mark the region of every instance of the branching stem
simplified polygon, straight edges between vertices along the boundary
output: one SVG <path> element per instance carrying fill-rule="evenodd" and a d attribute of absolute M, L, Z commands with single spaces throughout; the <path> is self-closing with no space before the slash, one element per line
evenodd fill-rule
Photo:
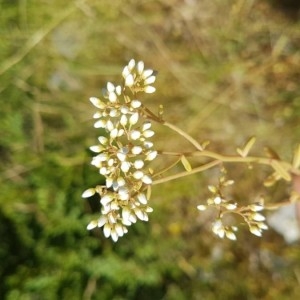
<path fill-rule="evenodd" d="M 195 168 L 190 171 L 186 171 L 178 173 L 173 175 L 167 176 L 163 178 L 155 180 L 152 184 L 154 185 L 167 182 L 173 180 L 183 177 L 200 172 L 207 170 L 216 166 L 222 162 L 218 161 L 217 159 L 206 164 L 199 166 Z"/>

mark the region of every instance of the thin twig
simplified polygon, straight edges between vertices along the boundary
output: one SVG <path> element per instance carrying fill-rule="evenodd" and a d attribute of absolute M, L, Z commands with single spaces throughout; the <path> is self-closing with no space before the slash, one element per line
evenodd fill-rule
<path fill-rule="evenodd" d="M 185 132 L 176 126 L 168 122 L 163 122 L 162 124 L 168 127 L 176 132 L 182 136 L 192 144 L 196 147 L 196 149 L 200 150 L 201 151 L 203 150 L 202 146 L 193 138 Z"/>
<path fill-rule="evenodd" d="M 195 168 L 190 171 L 186 171 L 172 175 L 164 177 L 165 178 L 155 180 L 152 184 L 154 185 L 177 179 L 183 177 L 200 172 L 206 170 L 207 170 L 221 163 L 220 161 L 216 160 L 215 160 L 208 163 Z"/>

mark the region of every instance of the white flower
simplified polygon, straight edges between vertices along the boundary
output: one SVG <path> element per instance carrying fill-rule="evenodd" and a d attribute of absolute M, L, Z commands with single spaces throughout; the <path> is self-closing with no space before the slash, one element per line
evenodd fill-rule
<path fill-rule="evenodd" d="M 225 229 L 223 224 L 221 220 L 222 219 L 218 219 L 213 223 L 212 230 L 213 232 L 221 238 L 223 238 L 225 235 Z"/>
<path fill-rule="evenodd" d="M 136 108 L 135 109 L 140 107 L 141 106 L 141 102 L 138 100 L 132 100 L 131 103 L 132 108 Z"/>
<path fill-rule="evenodd" d="M 145 138 L 149 138 L 153 136 L 155 134 L 154 131 L 150 130 L 144 130 L 146 131 L 142 131 L 144 132 L 142 133 Z"/>
<path fill-rule="evenodd" d="M 132 140 L 136 140 L 140 138 L 141 134 L 141 132 L 137 130 L 132 130 L 130 133 L 130 137 Z"/>
<path fill-rule="evenodd" d="M 138 199 L 140 203 L 146 205 L 147 203 L 148 202 L 146 197 L 144 193 L 141 193 L 137 195 L 137 199 Z"/>
<path fill-rule="evenodd" d="M 103 230 L 104 236 L 108 238 L 109 237 L 111 232 L 111 228 L 110 224 L 106 223 L 104 226 Z"/>
<path fill-rule="evenodd" d="M 145 174 L 142 178 L 142 182 L 148 185 L 151 184 L 152 184 L 152 180 L 150 176 L 146 175 Z"/>
<path fill-rule="evenodd" d="M 207 209 L 207 206 L 205 205 L 198 205 L 197 208 L 198 210 L 203 211 Z"/>
<path fill-rule="evenodd" d="M 98 227 L 100 227 L 104 226 L 107 222 L 107 217 L 103 215 L 98 219 Z"/>
<path fill-rule="evenodd" d="M 87 226 L 88 230 L 98 227 L 103 227 L 104 237 L 110 237 L 115 242 L 128 231 L 126 227 L 140 220 L 148 222 L 148 214 L 154 210 L 148 205 L 148 201 L 145 191 L 152 184 L 151 171 L 147 164 L 157 157 L 157 151 L 153 149 L 153 143 L 148 140 L 153 136 L 154 132 L 151 128 L 152 124 L 149 120 L 143 121 L 145 114 L 141 101 L 137 99 L 130 99 L 131 92 L 141 92 L 152 93 L 156 90 L 152 85 L 156 79 L 153 70 L 144 68 L 144 64 L 141 60 L 137 64 L 132 58 L 122 70 L 123 86 L 107 82 L 103 101 L 96 97 L 91 97 L 90 102 L 99 110 L 92 115 L 95 120 L 94 127 L 106 132 L 98 137 L 99 145 L 90 146 L 90 150 L 97 154 L 92 158 L 91 162 L 105 178 L 105 185 L 87 189 L 81 196 L 85 198 L 92 196 L 97 192 L 100 196 L 101 210 L 102 214 L 97 221 L 93 221 Z M 126 94 L 129 90 L 125 86 L 130 88 L 130 93 Z"/>
<path fill-rule="evenodd" d="M 125 161 L 124 160 L 121 164 L 121 170 L 125 173 L 127 173 L 129 170 L 131 166 L 131 164 L 129 162 Z"/>
<path fill-rule="evenodd" d="M 153 70 L 149 69 L 145 70 L 144 70 L 141 75 L 143 79 L 147 79 L 149 77 L 153 74 Z"/>
<path fill-rule="evenodd" d="M 130 71 L 135 67 L 135 60 L 133 59 L 131 59 L 128 64 L 128 67 Z"/>
<path fill-rule="evenodd" d="M 114 92 L 110 92 L 109 95 L 109 101 L 113 103 L 116 102 L 117 98 L 117 96 Z"/>
<path fill-rule="evenodd" d="M 214 198 L 214 203 L 217 205 L 221 204 L 222 200 L 222 199 L 218 196 Z"/>
<path fill-rule="evenodd" d="M 145 122 L 144 122 L 142 127 L 142 131 L 145 131 L 151 128 L 152 125 L 151 122 L 147 121 Z"/>
<path fill-rule="evenodd" d="M 133 86 L 134 82 L 134 78 L 132 74 L 128 74 L 125 79 L 125 85 L 129 87 Z"/>
<path fill-rule="evenodd" d="M 120 124 L 125 127 L 127 125 L 128 121 L 127 117 L 125 116 L 127 115 L 122 115 L 120 120 Z"/>
<path fill-rule="evenodd" d="M 129 70 L 128 66 L 125 66 L 122 72 L 123 79 L 124 78 L 125 78 L 130 74 L 130 70 Z"/>
<path fill-rule="evenodd" d="M 98 138 L 99 142 L 103 145 L 107 145 L 108 141 L 108 138 L 107 138 L 103 136 L 99 136 Z"/>
<path fill-rule="evenodd" d="M 151 161 L 155 159 L 158 153 L 157 151 L 149 151 L 146 156 L 145 160 L 147 160 Z"/>
<path fill-rule="evenodd" d="M 144 89 L 145 93 L 154 93 L 156 90 L 156 88 L 152 86 L 146 86 Z"/>
<path fill-rule="evenodd" d="M 143 61 L 139 61 L 137 64 L 137 68 L 138 74 L 142 75 L 141 74 L 143 73 L 144 69 L 144 62 Z"/>
<path fill-rule="evenodd" d="M 94 123 L 94 127 L 97 128 L 105 128 L 106 126 L 106 121 L 101 119 L 99 120 L 98 121 Z"/>
<path fill-rule="evenodd" d="M 229 204 L 224 204 L 225 208 L 229 210 L 235 210 L 237 208 L 237 204 L 235 203 L 227 203 Z"/>
<path fill-rule="evenodd" d="M 133 177 L 137 180 L 139 180 L 143 178 L 144 174 L 142 171 L 136 171 L 133 173 Z"/>
<path fill-rule="evenodd" d="M 112 195 L 106 195 L 102 197 L 100 201 L 103 206 L 105 206 L 113 200 L 113 199 Z"/>
<path fill-rule="evenodd" d="M 261 230 L 258 228 L 254 226 L 250 226 L 249 230 L 250 230 L 251 233 L 259 237 L 263 236 L 262 235 Z"/>
<path fill-rule="evenodd" d="M 137 123 L 139 119 L 139 113 L 138 112 L 134 113 L 130 118 L 129 121 L 130 125 L 133 125 Z"/>
<path fill-rule="evenodd" d="M 134 211 L 136 215 L 140 220 L 144 220 L 144 213 L 139 208 L 135 208 L 137 209 L 134 209 Z"/>
<path fill-rule="evenodd" d="M 82 198 L 87 198 L 93 196 L 96 192 L 97 191 L 93 188 L 90 188 L 86 190 L 82 193 Z"/>
<path fill-rule="evenodd" d="M 124 187 L 120 187 L 118 192 L 119 196 L 119 199 L 125 201 L 123 200 L 128 200 L 130 196 L 129 195 L 129 191 L 126 187 L 122 186 Z"/>
<path fill-rule="evenodd" d="M 142 153 L 143 150 L 142 147 L 138 146 L 134 146 L 131 150 L 132 154 L 138 155 L 138 154 Z"/>
<path fill-rule="evenodd" d="M 87 230 L 91 230 L 97 227 L 98 226 L 98 222 L 96 221 L 91 221 L 87 226 Z"/>
<path fill-rule="evenodd" d="M 143 168 L 144 164 L 143 160 L 136 160 L 134 163 L 134 167 L 137 169 L 139 169 Z"/>
<path fill-rule="evenodd" d="M 115 88 L 115 87 L 111 82 L 107 82 L 107 90 L 109 93 L 114 92 Z"/>
<path fill-rule="evenodd" d="M 144 82 L 145 85 L 147 85 L 151 84 L 155 82 L 156 78 L 155 76 L 151 76 L 147 78 L 146 78 Z"/>
<path fill-rule="evenodd" d="M 231 231 L 226 231 L 225 234 L 228 239 L 232 240 L 236 240 L 236 235 Z"/>
<path fill-rule="evenodd" d="M 99 99 L 95 97 L 90 97 L 90 100 L 94 106 L 101 109 L 105 109 L 106 105 L 106 104 Z"/>
<path fill-rule="evenodd" d="M 251 213 L 251 219 L 257 221 L 264 221 L 265 219 L 265 217 L 261 214 L 257 213 L 253 213 L 252 215 Z"/>

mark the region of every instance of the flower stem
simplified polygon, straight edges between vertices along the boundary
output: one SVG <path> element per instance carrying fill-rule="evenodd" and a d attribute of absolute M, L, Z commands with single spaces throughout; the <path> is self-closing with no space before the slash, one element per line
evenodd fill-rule
<path fill-rule="evenodd" d="M 237 162 L 244 163 L 254 163 L 268 165 L 272 167 L 273 169 L 278 170 L 278 165 L 287 172 L 288 171 L 293 174 L 298 175 L 300 174 L 300 170 L 296 169 L 289 163 L 285 161 L 281 161 L 273 158 L 263 157 L 249 156 L 245 157 L 230 155 L 224 155 L 216 153 L 212 151 L 202 150 L 204 151 L 186 152 L 172 152 L 160 151 L 160 155 L 164 155 L 179 156 L 184 155 L 187 157 L 198 157 L 211 158 L 221 161 L 219 162 L 239 163 Z"/>
<path fill-rule="evenodd" d="M 162 124 L 168 127 L 176 132 L 182 136 L 192 144 L 200 151 L 204 150 L 203 149 L 203 147 L 192 137 L 182 130 L 176 126 L 168 122 L 164 121 Z"/>
<path fill-rule="evenodd" d="M 208 163 L 195 168 L 190 171 L 186 171 L 172 175 L 153 181 L 153 185 L 162 183 L 177 179 L 183 177 L 200 172 L 206 170 L 207 170 L 221 163 L 220 161 L 216 160 L 215 160 Z"/>
<path fill-rule="evenodd" d="M 169 170 L 177 165 L 181 160 L 180 158 L 178 159 L 170 165 L 167 167 L 161 170 L 156 173 L 155 174 L 153 177 L 157 177 Z"/>

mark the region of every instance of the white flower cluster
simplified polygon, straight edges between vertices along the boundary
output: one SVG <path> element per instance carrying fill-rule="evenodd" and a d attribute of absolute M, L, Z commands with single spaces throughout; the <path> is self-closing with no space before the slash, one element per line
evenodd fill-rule
<path fill-rule="evenodd" d="M 227 214 L 233 213 L 240 215 L 248 226 L 250 232 L 257 236 L 261 236 L 263 230 L 267 230 L 268 226 L 264 223 L 265 217 L 258 211 L 262 211 L 264 208 L 263 203 L 256 203 L 245 206 L 240 207 L 235 203 L 232 202 L 225 199 L 220 190 L 222 187 L 227 186 L 233 184 L 232 180 L 227 181 L 221 180 L 219 186 L 213 186 L 211 185 L 207 188 L 213 193 L 213 197 L 207 199 L 206 205 L 201 204 L 197 206 L 197 210 L 203 211 L 210 207 L 215 207 L 218 211 L 218 218 L 214 221 L 212 225 L 212 229 L 213 233 L 222 238 L 226 237 L 232 240 L 236 240 L 235 232 L 239 229 L 235 226 L 228 226 L 224 225 L 223 221 L 223 217 Z"/>
<path fill-rule="evenodd" d="M 144 64 L 144 62 L 140 61 L 136 64 L 134 59 L 133 61 L 133 59 L 129 61 L 128 65 L 124 67 L 122 74 L 123 77 L 125 81 L 124 85 L 131 88 L 135 91 L 142 91 L 146 93 L 154 93 L 156 89 L 152 86 L 150 85 L 155 82 L 156 78 L 152 69 L 145 69 Z"/>
<path fill-rule="evenodd" d="M 116 86 L 108 82 L 102 100 L 92 96 L 90 100 L 97 110 L 93 117 L 96 121 L 93 127 L 104 129 L 106 134 L 98 137 L 99 144 L 90 147 L 90 150 L 97 154 L 92 158 L 91 164 L 98 168 L 101 175 L 105 176 L 106 182 L 105 186 L 99 186 L 87 189 L 81 196 L 86 198 L 98 193 L 101 198 L 100 202 L 102 206 L 100 218 L 89 223 L 87 230 L 102 226 L 105 237 L 111 237 L 115 241 L 129 231 L 127 227 L 139 220 L 148 221 L 148 213 L 152 212 L 152 208 L 148 206 L 147 191 L 152 183 L 152 171 L 146 164 L 157 156 L 157 151 L 153 149 L 153 143 L 149 140 L 154 134 L 151 122 L 144 119 L 143 107 L 141 101 L 134 98 L 137 92 L 153 93 L 156 89 L 149 85 L 156 80 L 152 70 L 144 70 L 144 62 L 137 62 L 137 66 L 133 58 L 123 70 L 124 86 Z M 133 97 L 126 92 L 128 87 L 131 90 Z"/>
<path fill-rule="evenodd" d="M 232 212 L 237 213 L 243 217 L 245 222 L 248 226 L 251 233 L 257 236 L 262 236 L 262 231 L 268 229 L 268 226 L 264 223 L 265 217 L 261 214 L 257 212 L 263 210 L 263 205 L 256 203 L 258 204 L 252 204 L 241 208 L 236 211 L 232 207 Z M 220 214 L 220 218 L 215 221 L 212 226 L 212 231 L 221 238 L 226 237 L 232 240 L 236 240 L 236 236 L 234 232 L 238 231 L 238 228 L 235 226 L 224 226 L 222 218 L 224 214 Z M 204 207 L 199 207 L 202 208 Z"/>

